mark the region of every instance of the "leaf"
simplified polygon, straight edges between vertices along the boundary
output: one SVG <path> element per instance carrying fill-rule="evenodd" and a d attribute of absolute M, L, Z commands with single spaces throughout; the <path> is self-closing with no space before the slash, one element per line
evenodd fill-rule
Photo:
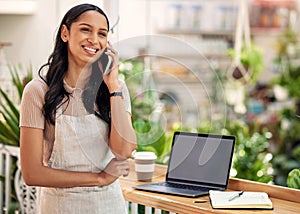
<path fill-rule="evenodd" d="M 16 133 L 17 136 L 19 136 L 19 123 L 14 121 L 7 117 L 9 115 L 7 114 L 5 115 L 3 115 L 6 123 L 7 123 L 8 127 L 10 127 L 11 130 L 15 133 Z"/>
<path fill-rule="evenodd" d="M 19 141 L 19 134 L 14 132 L 8 124 L 3 122 L 0 122 L 0 130 L 1 136 L 5 137 L 17 142 Z"/>
<path fill-rule="evenodd" d="M 2 111 L 1 109 L 0 112 L 3 116 L 5 119 L 6 120 L 8 119 L 13 121 L 16 125 L 17 124 L 19 123 L 19 119 L 11 110 L 7 108 L 7 106 L 2 103 L 0 105 L 2 107 Z"/>
<path fill-rule="evenodd" d="M 6 101 L 8 106 L 16 117 L 17 118 L 19 118 L 19 112 L 18 110 L 13 103 L 9 98 L 7 94 L 0 88 L 0 95 L 2 95 L 2 96 L 5 100 Z M 0 104 L 3 105 L 3 104 L 4 103 Z"/>
<path fill-rule="evenodd" d="M 22 95 L 22 83 L 18 74 L 18 70 L 17 70 L 16 66 L 9 66 L 10 73 L 12 77 L 12 81 L 18 92 L 19 97 L 23 96 Z"/>
<path fill-rule="evenodd" d="M 300 189 L 300 169 L 293 169 L 293 170 L 289 172 L 287 180 L 287 186 L 291 188 Z"/>
<path fill-rule="evenodd" d="M 138 149 L 143 150 L 146 148 L 154 147 L 151 149 L 155 149 L 156 153 L 158 157 L 162 155 L 163 154 L 165 150 L 165 146 L 169 146 L 165 142 L 165 134 L 159 123 L 149 121 L 136 120 L 138 121 L 134 121 L 133 126 L 135 130 L 137 137 Z"/>
<path fill-rule="evenodd" d="M 0 134 L 0 143 L 2 144 L 9 145 L 18 146 L 19 142 L 17 142 L 9 137 L 5 137 L 5 136 Z"/>

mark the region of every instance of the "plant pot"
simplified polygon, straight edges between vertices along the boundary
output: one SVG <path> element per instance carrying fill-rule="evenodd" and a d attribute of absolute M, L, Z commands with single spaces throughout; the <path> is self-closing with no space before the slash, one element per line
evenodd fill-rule
<path fill-rule="evenodd" d="M 239 66 L 235 67 L 233 71 L 232 76 L 234 79 L 239 80 L 248 79 L 250 75 L 249 70 L 249 68 L 248 67 L 244 67 Z"/>

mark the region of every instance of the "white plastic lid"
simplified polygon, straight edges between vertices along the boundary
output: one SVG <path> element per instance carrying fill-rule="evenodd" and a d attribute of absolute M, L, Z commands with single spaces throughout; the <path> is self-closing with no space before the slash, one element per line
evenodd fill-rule
<path fill-rule="evenodd" d="M 135 159 L 148 160 L 153 160 L 157 158 L 157 157 L 154 152 L 148 152 L 144 151 L 142 152 L 136 152 L 134 153 L 134 157 Z"/>

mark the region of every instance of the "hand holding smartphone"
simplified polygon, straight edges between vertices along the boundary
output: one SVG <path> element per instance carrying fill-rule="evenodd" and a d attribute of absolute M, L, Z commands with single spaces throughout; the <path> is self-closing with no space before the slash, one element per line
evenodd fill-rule
<path fill-rule="evenodd" d="M 97 59 L 97 63 L 100 65 L 100 69 L 103 73 L 103 75 L 108 75 L 112 67 L 112 57 L 107 55 L 106 52 L 110 51 L 106 48 L 105 49 L 102 53 L 98 60 Z M 98 63 L 99 62 L 101 63 Z"/>

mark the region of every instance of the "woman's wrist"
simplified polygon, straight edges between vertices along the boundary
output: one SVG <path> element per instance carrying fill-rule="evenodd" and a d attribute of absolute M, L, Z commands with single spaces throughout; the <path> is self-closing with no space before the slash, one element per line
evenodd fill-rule
<path fill-rule="evenodd" d="M 110 93 L 110 94 L 116 92 L 121 92 L 122 90 L 121 86 L 119 85 L 121 84 L 115 84 L 113 85 L 108 88 Z"/>
<path fill-rule="evenodd" d="M 110 97 L 119 97 L 123 98 L 123 93 L 120 91 L 115 91 L 117 92 L 110 93 Z"/>
<path fill-rule="evenodd" d="M 106 186 L 107 185 L 106 182 L 106 178 L 105 180 L 106 175 L 105 177 L 105 172 L 101 171 L 103 172 L 98 173 L 97 182 L 98 182 L 98 186 Z"/>
<path fill-rule="evenodd" d="M 106 186 L 114 182 L 112 181 L 114 180 L 110 181 L 111 179 L 107 176 L 109 176 L 105 171 L 101 171 L 103 172 L 98 173 L 98 179 L 97 177 L 98 186 Z"/>

